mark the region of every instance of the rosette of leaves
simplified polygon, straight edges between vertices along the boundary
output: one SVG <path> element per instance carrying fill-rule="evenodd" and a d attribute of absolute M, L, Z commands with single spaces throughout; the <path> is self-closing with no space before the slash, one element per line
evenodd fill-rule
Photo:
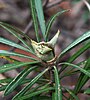
<path fill-rule="evenodd" d="M 90 68 L 90 58 L 86 59 L 83 61 L 77 64 L 73 64 L 72 62 L 77 58 L 84 52 L 88 49 L 90 48 L 90 41 L 89 43 L 90 37 L 90 31 L 86 32 L 73 42 L 69 45 L 56 57 L 55 55 L 54 48 L 58 38 L 60 32 L 58 31 L 54 37 L 50 40 L 49 41 L 50 30 L 53 22 L 56 18 L 58 16 L 70 10 L 63 10 L 59 12 L 52 16 L 46 25 L 43 12 L 42 4 L 41 0 L 28 0 L 31 8 L 30 7 L 32 14 L 32 18 L 34 26 L 36 37 L 37 41 L 34 41 L 19 29 L 3 22 L 0 22 L 0 27 L 4 28 L 6 30 L 11 34 L 15 36 L 15 37 L 19 39 L 23 45 L 18 44 L 14 42 L 1 37 L 0 38 L 0 43 L 3 43 L 7 45 L 12 46 L 19 49 L 23 50 L 38 57 L 29 56 L 21 53 L 13 52 L 2 50 L 0 50 L 0 57 L 2 57 L 13 63 L 2 65 L 4 66 L 0 66 L 0 73 L 4 73 L 4 72 L 8 71 L 25 66 L 27 66 L 14 78 L 4 79 L 0 80 L 1 88 L 0 86 L 0 91 L 4 91 L 4 96 L 7 96 L 14 91 L 17 91 L 18 86 L 23 86 L 16 94 L 12 99 L 13 100 L 34 100 L 32 99 L 39 100 L 51 100 L 52 97 L 52 100 L 63 100 L 63 98 L 67 98 L 67 100 L 71 98 L 72 100 L 74 99 L 78 100 L 77 94 L 81 91 L 82 88 L 85 84 L 90 78 L 90 72 L 89 74 Z M 63 83 L 61 86 L 61 80 L 65 77 L 69 76 L 77 73 L 81 74 L 80 75 L 74 89 L 72 91 L 67 87 L 63 86 Z M 61 62 L 61 58 L 71 50 L 78 45 L 84 42 L 85 42 L 81 48 L 77 51 L 65 62 Z M 22 58 L 26 58 L 30 60 L 31 61 L 24 62 L 20 62 L 10 57 L 13 56 L 17 56 Z M 37 74 L 31 78 L 26 78 L 31 71 L 35 71 Z M 39 25 L 41 30 L 43 38 L 44 41 L 41 41 L 38 31 Z M 66 92 L 70 94 L 70 97 L 66 97 L 64 93 Z M 22 36 L 25 37 L 28 42 L 22 39 Z M 67 71 L 63 73 L 64 70 L 69 67 L 69 68 Z M 60 70 L 59 66 L 60 64 L 61 68 Z M 82 64 L 83 68 L 81 66 Z M 47 77 L 45 75 L 46 73 Z"/>

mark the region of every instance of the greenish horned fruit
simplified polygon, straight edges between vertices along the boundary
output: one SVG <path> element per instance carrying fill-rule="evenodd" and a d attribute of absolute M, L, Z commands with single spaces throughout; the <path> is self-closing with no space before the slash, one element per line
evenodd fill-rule
<path fill-rule="evenodd" d="M 54 37 L 48 42 L 43 42 L 45 41 L 41 42 L 38 43 L 33 40 L 31 40 L 31 44 L 35 52 L 37 57 L 38 57 L 42 60 L 47 62 L 48 61 L 52 60 L 55 56 L 54 48 L 58 38 L 60 32 L 58 29 L 58 31 Z"/>

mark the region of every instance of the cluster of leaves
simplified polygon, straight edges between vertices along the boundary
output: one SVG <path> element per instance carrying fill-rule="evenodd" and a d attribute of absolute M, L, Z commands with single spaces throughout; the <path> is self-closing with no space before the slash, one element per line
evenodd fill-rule
<path fill-rule="evenodd" d="M 90 38 L 90 31 L 89 31 L 87 32 L 86 32 L 73 42 L 67 47 L 63 50 L 62 51 L 52 65 L 45 63 L 45 67 L 42 63 L 43 61 L 40 60 L 27 55 L 14 52 L 7 51 L 3 50 L 0 50 L 0 55 L 1 57 L 5 57 L 11 61 L 13 63 L 0 66 L 0 73 L 4 73 L 4 72 L 8 71 L 25 66 L 26 66 L 15 78 L 11 79 L 4 79 L 0 80 L 1 88 L 0 86 L 0 91 L 4 91 L 4 96 L 6 96 L 13 92 L 17 87 L 21 85 L 26 84 L 12 99 L 13 100 L 22 100 L 26 99 L 33 100 L 31 99 L 40 100 L 51 100 L 52 97 L 52 100 L 63 100 L 64 96 L 66 98 L 63 92 L 63 89 L 67 91 L 70 95 L 69 99 L 74 99 L 79 100 L 77 96 L 76 95 L 80 92 L 82 88 L 89 79 L 90 77 L 90 58 L 86 59 L 86 60 L 76 64 L 71 63 L 76 59 L 84 52 L 90 48 L 90 41 L 86 42 L 85 41 L 89 40 Z M 51 26 L 56 17 L 64 13 L 69 10 L 64 10 L 55 14 L 55 15 L 51 17 L 52 18 L 48 21 L 47 26 L 45 23 L 41 0 L 29 0 L 30 8 L 31 6 L 32 17 L 34 25 L 36 36 L 37 42 L 41 42 L 38 31 L 38 21 L 40 25 L 40 27 L 44 41 L 46 42 L 48 41 L 48 37 L 50 32 Z M 0 43 L 3 43 L 7 45 L 12 46 L 19 49 L 23 50 L 34 55 L 36 55 L 31 45 L 29 45 L 26 41 L 22 39 L 22 35 L 23 36 L 30 42 L 31 42 L 31 39 L 21 31 L 17 28 L 5 23 L 1 22 L 0 21 L 0 26 L 2 27 L 17 38 L 20 40 L 23 45 L 23 46 L 18 44 L 14 42 L 1 37 L 0 38 Z M 63 78 L 77 73 L 80 73 L 77 83 L 75 86 L 74 90 L 71 91 L 70 89 L 60 84 L 60 82 Z M 75 47 L 81 43 L 83 43 L 84 41 L 85 43 L 83 45 L 80 49 L 67 60 L 67 62 L 63 62 L 59 63 L 62 57 Z M 19 62 L 9 57 L 11 56 L 16 56 L 29 59 L 33 61 L 27 62 Z M 38 74 L 34 77 L 30 79 L 31 78 L 26 78 L 30 72 L 35 71 L 40 68 L 44 70 L 38 70 Z M 52 78 L 48 78 L 44 76 L 45 74 L 46 73 L 51 71 L 52 73 L 50 77 L 54 77 Z M 61 76 L 61 73 L 68 67 L 70 67 L 68 71 L 64 72 L 63 76 Z M 85 93 L 90 93 L 90 89 L 86 90 L 88 91 L 82 91 Z M 58 63 L 61 67 L 62 66 L 60 70 L 58 70 Z M 34 84 L 38 84 L 34 87 L 33 86 Z M 3 85 L 3 83 L 6 83 L 6 85 Z"/>

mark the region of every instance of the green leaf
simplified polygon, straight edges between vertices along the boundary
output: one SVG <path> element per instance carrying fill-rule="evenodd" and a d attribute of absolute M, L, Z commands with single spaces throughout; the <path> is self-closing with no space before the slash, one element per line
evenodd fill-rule
<path fill-rule="evenodd" d="M 5 39 L 1 37 L 0 38 L 0 43 L 3 43 L 7 45 L 12 46 L 19 49 L 24 50 L 28 52 L 29 52 L 31 51 L 26 48 L 12 41 Z"/>
<path fill-rule="evenodd" d="M 33 93 L 31 92 L 36 92 L 37 88 L 39 90 L 45 89 L 49 87 L 50 83 L 46 83 L 43 87 L 43 84 L 39 84 L 39 85 L 31 89 L 25 93 L 25 95 L 28 94 L 26 95 Z"/>
<path fill-rule="evenodd" d="M 24 36 L 24 38 L 25 36 L 28 41 L 29 39 L 29 43 L 31 39 L 21 31 L 15 27 L 15 28 L 12 26 L 8 24 L 1 22 L 0 23 L 1 28 L 2 27 L 10 33 L 19 39 L 33 54 L 32 48 L 22 39 L 20 35 Z"/>
<path fill-rule="evenodd" d="M 75 86 L 74 93 L 77 94 L 86 83 L 90 78 L 86 75 L 82 73 L 81 73 Z M 86 66 L 82 69 L 86 70 L 90 70 L 90 58 L 89 58 L 85 65 Z"/>
<path fill-rule="evenodd" d="M 9 83 L 15 78 L 8 78 L 6 79 L 2 79 L 0 80 L 0 84 L 6 83 L 4 84 Z M 50 81 L 46 79 L 40 79 L 36 82 L 39 84 L 44 84 L 45 82 L 45 84 Z M 32 79 L 29 78 L 27 79 L 28 78 L 24 79 L 22 83 L 25 84 L 23 83 L 27 83 L 31 81 Z M 43 81 L 43 82 L 42 83 L 42 81 Z"/>
<path fill-rule="evenodd" d="M 55 92 L 53 92 L 52 95 L 52 99 L 50 100 L 55 100 Z"/>
<path fill-rule="evenodd" d="M 43 36 L 44 40 L 45 38 L 45 34 L 46 28 L 44 16 L 43 11 L 42 5 L 42 1 L 40 0 L 35 0 L 35 6 L 38 18 L 40 26 Z"/>
<path fill-rule="evenodd" d="M 77 70 L 73 71 L 74 68 L 73 68 L 69 70 L 68 69 L 65 73 L 64 72 L 62 76 L 60 76 L 60 79 L 64 79 L 62 78 L 67 77 L 73 75 L 80 72 L 78 71 L 80 70 Z"/>
<path fill-rule="evenodd" d="M 43 84 L 40 84 L 36 86 L 25 93 L 25 95 L 31 94 L 32 92 L 36 92 L 39 88 L 43 86 Z"/>
<path fill-rule="evenodd" d="M 0 91 L 4 91 L 8 85 L 3 85 L 6 84 L 7 84 L 11 82 L 14 78 L 11 78 L 7 79 L 2 79 L 1 78 L 0 83 L 2 86 L 0 87 Z M 24 79 L 20 84 L 20 85 L 28 83 L 33 79 L 28 78 L 30 79 Z M 42 85 L 42 82 L 40 81 L 44 81 L 41 79 L 40 78 L 37 82 L 38 84 Z M 46 83 L 47 81 L 44 80 Z M 32 91 L 33 91 L 33 90 L 32 89 Z M 28 93 L 28 92 L 27 91 L 27 93 Z"/>
<path fill-rule="evenodd" d="M 37 60 L 35 58 L 22 54 L 17 53 L 15 52 L 11 52 L 4 50 L 0 50 L 0 56 L 17 56 L 30 59 L 33 60 Z"/>
<path fill-rule="evenodd" d="M 32 62 L 19 62 L 11 64 L 5 64 L 7 65 L 0 66 L 0 73 L 2 73 L 13 69 L 22 67 L 23 66 L 30 65 L 34 65 L 40 63 L 38 61 L 34 61 Z"/>
<path fill-rule="evenodd" d="M 85 90 L 84 93 L 85 94 L 90 94 L 90 88 L 89 88 Z"/>
<path fill-rule="evenodd" d="M 8 83 L 9 83 L 14 79 L 1 79 L 0 82 L 1 86 L 0 87 L 0 91 L 4 91 L 8 85 L 2 85 Z M 23 81 L 19 84 L 21 85 L 25 83 L 30 82 L 30 79 L 28 80 Z"/>
<path fill-rule="evenodd" d="M 57 69 L 54 65 L 54 70 L 55 82 L 55 100 L 62 100 L 62 92 L 60 82 Z"/>
<path fill-rule="evenodd" d="M 77 64 L 78 66 L 83 65 L 85 65 L 88 60 L 87 58 L 86 60 L 82 61 Z"/>
<path fill-rule="evenodd" d="M 0 26 L 2 27 L 8 31 L 10 31 L 10 33 L 16 37 L 20 35 L 21 35 L 27 39 L 29 42 L 31 40 L 25 33 L 18 28 L 9 24 L 2 22 L 0 22 Z M 14 30 L 15 34 L 11 32 L 13 32 Z"/>
<path fill-rule="evenodd" d="M 42 75 L 46 73 L 49 69 L 48 67 L 47 69 L 46 69 L 35 77 L 35 78 L 31 80 L 31 82 L 22 89 L 19 93 L 14 96 L 12 100 L 17 100 L 18 98 L 23 96 L 28 90 L 30 88 L 42 77 Z"/>
<path fill-rule="evenodd" d="M 40 39 L 38 31 L 38 24 L 36 12 L 35 5 L 35 0 L 28 0 L 31 8 L 32 16 L 33 21 L 35 30 L 37 41 L 40 42 Z"/>
<path fill-rule="evenodd" d="M 90 48 L 90 42 L 89 42 L 86 44 L 81 48 L 74 54 L 69 58 L 67 62 L 70 63 L 72 62 L 77 58 L 83 53 Z M 68 65 L 64 65 L 61 69 L 59 73 L 61 73 L 67 66 Z"/>
<path fill-rule="evenodd" d="M 64 54 L 65 56 L 65 54 L 76 46 L 85 41 L 89 39 L 90 37 L 90 31 L 86 32 L 73 42 L 65 49 L 62 51 L 58 57 L 57 61 L 57 63 Z"/>
<path fill-rule="evenodd" d="M 13 79 L 14 78 L 10 79 L 12 78 L 8 79 L 2 79 L 0 80 L 0 84 L 2 84 L 2 86 L 0 87 L 0 91 L 4 91 L 8 85 L 3 85 L 3 84 L 10 83 Z M 24 80 L 20 83 L 20 85 L 30 82 L 30 79 L 26 79 Z"/>
<path fill-rule="evenodd" d="M 52 16 L 48 22 L 46 28 L 45 36 L 46 38 L 46 42 L 48 40 L 48 36 L 50 32 L 51 27 L 53 23 L 56 18 L 57 17 L 62 14 L 70 10 L 63 10 L 59 12 Z"/>
<path fill-rule="evenodd" d="M 89 77 L 90 77 L 90 70 L 86 70 L 74 64 L 69 63 L 65 62 L 64 63 L 60 63 L 60 65 L 64 65 L 73 66 L 71 67 L 76 68 Z"/>
<path fill-rule="evenodd" d="M 5 90 L 5 89 L 7 85 L 1 85 L 0 88 L 0 92 Z"/>
<path fill-rule="evenodd" d="M 79 100 L 79 99 L 72 91 L 67 88 L 64 87 L 67 91 L 75 100 Z M 73 100 L 71 98 L 68 100 Z"/>
<path fill-rule="evenodd" d="M 5 90 L 4 95 L 6 96 L 12 92 L 13 92 L 14 89 L 19 85 L 20 85 L 20 84 L 30 72 L 36 68 L 38 68 L 36 66 L 34 67 L 28 66 L 30 67 L 28 67 L 18 74 L 8 85 Z"/>
<path fill-rule="evenodd" d="M 19 100 L 25 100 L 29 98 L 30 99 L 30 98 L 45 92 L 46 93 L 46 92 L 49 92 L 50 90 L 54 90 L 54 88 L 53 87 L 49 87 L 49 88 L 42 89 L 35 92 L 33 92 L 29 94 L 21 97 L 21 96 Z M 18 100 L 18 99 L 17 100 Z"/>
<path fill-rule="evenodd" d="M 4 84 L 8 83 L 12 81 L 12 78 L 5 78 L 7 79 L 2 79 L 0 80 L 0 84 L 6 83 Z"/>

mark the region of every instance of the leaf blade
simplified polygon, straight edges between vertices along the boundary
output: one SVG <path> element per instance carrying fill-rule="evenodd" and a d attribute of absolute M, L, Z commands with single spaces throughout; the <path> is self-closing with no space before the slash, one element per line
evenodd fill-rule
<path fill-rule="evenodd" d="M 35 0 L 35 6 L 37 13 L 38 18 L 40 26 L 43 36 L 44 40 L 45 38 L 45 34 L 46 28 L 44 16 L 43 12 L 42 1 L 40 0 Z"/>
<path fill-rule="evenodd" d="M 25 78 L 30 72 L 36 68 L 38 67 L 34 66 L 36 67 L 29 67 L 31 66 L 28 67 L 18 74 L 8 85 L 5 90 L 4 95 L 5 96 L 6 96 L 12 92 Z"/>
<path fill-rule="evenodd" d="M 81 73 L 76 84 L 74 89 L 74 93 L 77 94 L 85 84 L 89 79 L 90 78 L 86 75 L 82 73 Z M 83 69 L 88 70 L 89 70 L 90 66 L 90 58 L 89 58 L 86 63 Z"/>
<path fill-rule="evenodd" d="M 74 54 L 69 58 L 67 62 L 70 63 L 71 63 L 83 53 L 88 49 L 90 48 L 90 42 L 89 42 L 86 44 L 81 48 Z M 59 73 L 60 73 L 68 66 L 66 65 L 62 67 Z"/>
<path fill-rule="evenodd" d="M 58 62 L 60 58 L 70 50 L 72 49 L 79 44 L 85 41 L 86 39 L 87 41 L 90 37 L 90 31 L 89 31 L 87 32 L 86 32 L 78 38 L 68 46 L 66 47 L 67 48 L 63 50 L 59 55 L 57 61 Z"/>
<path fill-rule="evenodd" d="M 90 71 L 89 73 L 90 70 L 88 71 L 74 64 L 69 63 L 65 62 L 64 63 L 60 63 L 62 66 L 63 64 L 66 65 L 71 66 L 75 68 L 76 68 L 89 77 L 90 77 Z"/>
<path fill-rule="evenodd" d="M 12 100 L 16 100 L 20 97 L 25 94 L 28 89 L 34 84 L 36 83 L 39 78 L 42 78 L 40 77 L 50 69 L 48 68 L 46 69 L 35 77 L 35 78 L 31 80 L 31 82 L 22 89 L 19 93 L 14 96 Z"/>
<path fill-rule="evenodd" d="M 0 43 L 3 43 L 7 45 L 12 46 L 19 49 L 29 52 L 31 51 L 29 50 L 26 48 L 25 48 L 22 46 L 12 41 L 5 39 L 1 37 L 0 38 Z"/>
<path fill-rule="evenodd" d="M 38 24 L 37 17 L 35 9 L 35 0 L 28 0 L 31 7 L 32 17 L 34 25 L 35 32 L 36 36 L 38 42 L 40 42 L 40 39 L 38 31 Z"/>
<path fill-rule="evenodd" d="M 90 94 L 90 88 L 89 88 L 85 90 L 84 93 L 85 94 Z"/>
<path fill-rule="evenodd" d="M 40 63 L 38 61 L 34 61 L 32 62 L 19 62 L 11 64 L 7 64 L 2 66 L 0 66 L 0 73 L 2 73 L 13 69 L 22 67 L 23 66 L 31 64 L 29 65 L 31 65 Z"/>
<path fill-rule="evenodd" d="M 33 60 L 37 60 L 35 58 L 22 54 L 17 53 L 15 52 L 11 52 L 4 50 L 0 50 L 0 56 L 16 56 L 26 58 Z"/>
<path fill-rule="evenodd" d="M 46 36 L 46 42 L 48 39 L 48 37 L 52 24 L 56 18 L 57 17 L 62 14 L 70 10 L 64 10 L 60 12 L 59 12 L 52 16 L 48 22 L 47 26 L 46 27 L 45 38 Z"/>
<path fill-rule="evenodd" d="M 79 99 L 72 91 L 67 88 L 65 88 L 70 95 L 76 100 L 80 100 Z M 71 100 L 71 99 L 70 98 L 70 100 Z"/>
<path fill-rule="evenodd" d="M 62 92 L 60 82 L 57 69 L 54 65 L 54 70 L 55 82 L 55 100 L 62 100 Z"/>
<path fill-rule="evenodd" d="M 54 89 L 53 87 L 47 87 L 49 88 L 42 89 L 32 93 L 26 95 L 21 97 L 20 99 L 22 100 L 27 99 L 29 98 L 29 100 L 31 96 L 32 97 L 40 94 L 44 92 L 46 93 L 47 92 L 51 90 L 55 90 Z"/>
<path fill-rule="evenodd" d="M 3 22 L 0 22 L 0 26 L 6 30 L 13 35 L 19 39 L 33 54 L 32 48 L 19 36 L 22 35 L 28 39 L 30 42 L 30 38 L 21 31 L 19 29 L 15 28 L 12 26 Z"/>

